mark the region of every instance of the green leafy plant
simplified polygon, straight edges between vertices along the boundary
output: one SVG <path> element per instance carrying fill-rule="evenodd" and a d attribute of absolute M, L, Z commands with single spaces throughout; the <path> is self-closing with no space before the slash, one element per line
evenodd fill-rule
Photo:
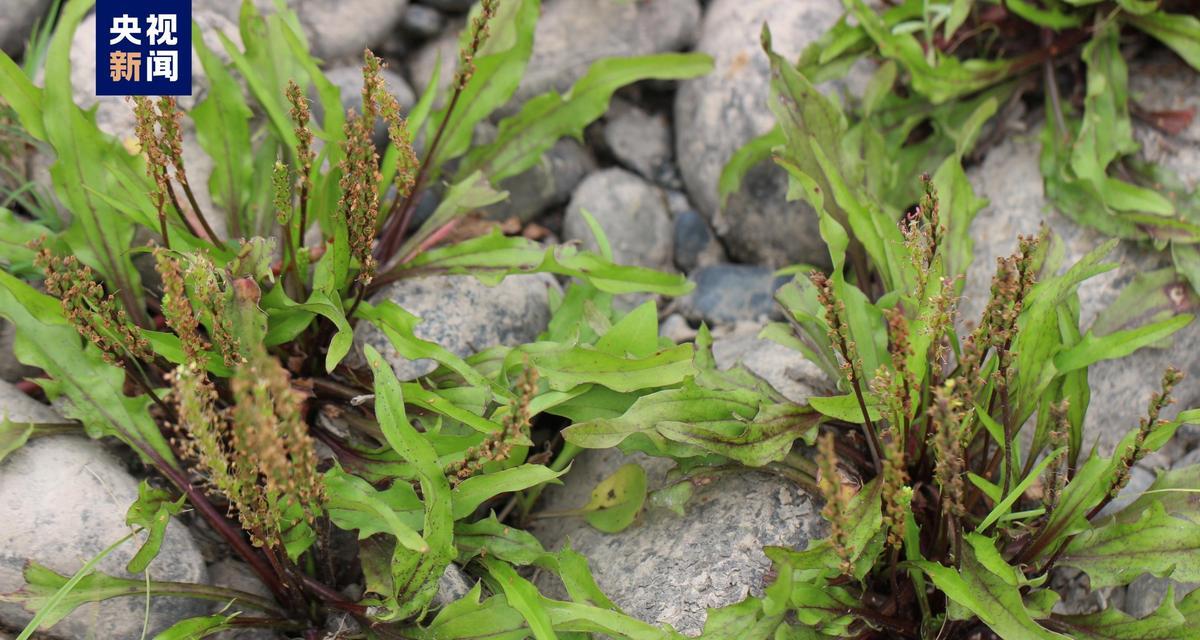
<path fill-rule="evenodd" d="M 879 154 L 883 137 L 870 119 L 853 123 L 797 68 L 773 52 L 768 31 L 762 36 L 773 74 L 771 101 L 783 140 L 771 153 L 790 176 L 792 192 L 815 209 L 834 269 L 799 276 L 776 295 L 789 317 L 763 332 L 822 366 L 842 395 L 812 398 L 804 405 L 758 405 L 758 411 L 731 408 L 735 393 L 704 395 L 704 372 L 679 388 L 644 395 L 622 416 L 577 424 L 564 431 L 569 442 L 591 447 L 614 446 L 675 457 L 684 474 L 710 473 L 733 461 L 771 471 L 784 467 L 824 500 L 830 535 L 804 549 L 766 548 L 776 577 L 763 596 L 710 612 L 703 638 L 1105 638 L 1190 637 L 1200 619 L 1200 596 L 1193 594 L 1177 604 L 1172 594 L 1152 616 L 1139 621 L 1112 608 L 1092 615 L 1054 614 L 1058 595 L 1047 587 L 1053 568 L 1069 566 L 1086 572 L 1092 588 L 1125 585 L 1144 572 L 1186 581 L 1200 577 L 1194 562 L 1200 513 L 1180 488 L 1195 480 L 1196 467 L 1162 473 L 1147 494 L 1108 517 L 1099 515 L 1127 484 L 1134 464 L 1166 443 L 1181 424 L 1200 418 L 1194 409 L 1167 420 L 1162 416 L 1180 373 L 1168 369 L 1143 418 L 1108 456 L 1083 450 L 1088 366 L 1158 342 L 1193 320 L 1185 314 L 1102 335 L 1080 331 L 1077 290 L 1081 282 L 1113 267 L 1102 262 L 1117 240 L 1104 244 L 1064 269 L 1049 232 L 1021 239 L 1017 253 L 998 262 L 990 299 L 973 330 L 958 323 L 956 307 L 970 251 L 964 231 L 980 206 L 961 170 L 962 142 L 921 183 L 921 197 L 910 209 L 885 170 L 892 156 Z M 972 140 L 990 104 L 976 106 L 958 140 Z M 789 415 L 782 442 L 767 435 L 771 416 Z M 810 461 L 792 441 L 816 436 L 820 445 Z M 701 428 L 713 437 L 695 438 Z"/>
<path fill-rule="evenodd" d="M 158 638 L 199 638 L 232 628 L 265 627 L 315 636 L 334 613 L 358 619 L 358 637 L 445 637 L 467 610 L 483 606 L 519 628 L 574 630 L 657 638 L 664 632 L 621 615 L 596 589 L 577 555 L 547 553 L 527 534 L 504 525 L 490 510 L 512 513 L 521 491 L 557 481 L 574 453 L 556 456 L 540 424 L 552 419 L 628 406 L 648 390 L 680 381 L 691 350 L 661 343 L 653 302 L 622 318 L 612 310 L 612 295 L 630 292 L 680 294 L 689 288 L 682 277 L 613 264 L 607 249 L 599 255 L 492 232 L 454 235 L 463 219 L 506 196 L 492 186 L 534 165 L 558 137 L 575 135 L 604 112 L 615 89 L 639 80 L 688 78 L 710 70 L 705 56 L 672 54 L 598 61 L 568 93 L 538 96 L 501 121 L 495 141 L 473 148 L 471 131 L 513 95 L 529 57 L 539 4 L 536 0 L 484 0 L 474 9 L 451 86 L 432 85 L 406 115 L 380 80 L 381 60 L 365 53 L 361 113 L 343 113 L 339 94 L 310 56 L 296 17 L 281 3 L 265 18 L 247 1 L 241 15 L 241 48 L 222 35 L 225 63 L 192 28 L 209 92 L 186 114 L 172 98 L 131 100 L 137 124 L 132 140 L 114 140 L 97 129 L 93 115 L 72 103 L 68 46 L 91 1 L 67 2 L 46 51 L 44 89 L 8 57 L 0 55 L 0 92 L 23 136 L 53 151 L 53 188 L 70 219 L 35 226 L 23 201 L 0 217 L 6 240 L 0 247 L 0 315 L 16 327 L 18 358 L 46 372 L 37 384 L 93 437 L 116 437 L 160 475 L 145 484 L 127 519 L 144 537 L 128 571 L 141 574 L 157 553 L 167 524 L 187 503 L 262 580 L 270 599 L 208 586 L 129 580 L 95 573 L 92 563 L 70 579 L 31 563 L 25 589 L 0 597 L 40 611 L 22 639 L 86 602 L 150 592 L 234 603 L 219 614 L 180 622 Z M 451 273 L 495 283 L 508 275 L 536 272 L 575 278 L 564 294 L 551 293 L 555 319 L 541 341 L 517 347 L 494 347 L 466 360 L 413 334 L 420 320 L 392 302 L 370 302 L 372 294 L 396 280 Z M 418 381 L 400 381 L 376 350 L 364 346 L 365 366 L 347 358 L 358 322 L 376 325 L 404 357 L 433 359 L 440 368 Z M 498 595 L 480 602 L 481 588 L 430 618 L 440 578 L 454 560 L 470 567 Z M 539 597 L 510 565 L 536 563 L 583 587 L 569 603 Z M 190 182 L 182 145 L 189 128 L 216 165 L 207 186 Z M 446 184 L 434 213 L 415 225 L 415 203 L 440 179 Z M 5 423 L 5 437 L 19 443 L 43 430 Z M 370 139 L 377 121 L 387 124 L 389 144 L 381 155 Z M 364 597 L 351 600 L 341 590 L 349 583 L 365 584 Z M 310 90 L 323 106 L 320 122 L 311 115 Z M 210 192 L 216 210 L 202 210 L 199 189 Z M 334 529 L 357 533 L 349 552 Z M 348 552 L 357 564 L 335 567 L 333 557 Z M 25 282 L 39 273 L 45 293 Z"/>
<path fill-rule="evenodd" d="M 800 56 L 799 67 L 815 83 L 841 77 L 858 61 L 873 60 L 879 64 L 852 118 L 871 121 L 882 138 L 883 149 L 904 149 L 890 164 L 883 180 L 916 175 L 962 144 L 971 114 L 989 121 L 1004 120 L 1003 113 L 1030 94 L 1044 98 L 1041 169 L 1047 198 L 1056 209 L 1077 222 L 1116 237 L 1144 241 L 1171 252 L 1176 269 L 1197 289 L 1200 281 L 1195 254 L 1200 220 L 1196 197 L 1170 169 L 1140 159 L 1132 125 L 1138 121 L 1169 136 L 1185 130 L 1196 116 L 1193 109 L 1154 111 L 1141 105 L 1129 89 L 1128 53 L 1144 40 L 1165 46 L 1193 68 L 1200 71 L 1200 22 L 1194 0 L 1155 2 L 1079 0 L 931 1 L 911 0 L 876 7 L 860 0 L 844 0 L 847 15 Z M 778 128 L 739 151 L 722 176 L 721 193 L 735 191 L 744 172 L 783 139 Z M 898 201 L 915 202 L 918 196 L 910 179 L 896 185 Z M 979 114 L 977 106 L 995 100 L 997 107 Z"/>

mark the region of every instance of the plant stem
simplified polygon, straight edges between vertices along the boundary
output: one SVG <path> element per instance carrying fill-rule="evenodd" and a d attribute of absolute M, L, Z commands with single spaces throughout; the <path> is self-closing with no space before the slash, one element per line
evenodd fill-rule
<path fill-rule="evenodd" d="M 441 121 L 423 161 L 418 169 L 413 188 L 403 200 L 403 206 L 399 220 L 386 229 L 381 243 L 378 258 L 383 265 L 387 266 L 400 246 L 400 242 L 410 222 L 418 198 L 427 181 L 433 161 L 448 124 L 455 111 L 464 87 L 459 83 L 456 87 L 447 108 L 445 115 Z M 393 221 L 398 198 L 389 211 L 385 224 Z"/>

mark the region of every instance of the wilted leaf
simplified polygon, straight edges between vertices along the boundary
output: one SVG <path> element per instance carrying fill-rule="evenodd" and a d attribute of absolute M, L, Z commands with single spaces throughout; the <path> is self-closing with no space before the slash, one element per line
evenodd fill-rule
<path fill-rule="evenodd" d="M 641 510 L 647 496 L 647 480 L 645 470 L 636 463 L 627 463 L 599 483 L 592 492 L 589 502 L 583 508 L 586 512 L 585 519 L 596 529 L 608 533 L 616 533 L 625 529 L 636 519 Z"/>

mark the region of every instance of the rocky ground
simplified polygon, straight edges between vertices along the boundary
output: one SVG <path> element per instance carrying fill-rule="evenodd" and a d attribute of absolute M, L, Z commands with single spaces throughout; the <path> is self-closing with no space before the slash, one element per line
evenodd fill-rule
<path fill-rule="evenodd" d="M 678 341 L 690 340 L 702 321 L 715 329 L 717 357 L 726 367 L 739 360 L 794 400 L 827 391 L 828 382 L 797 354 L 756 338 L 758 327 L 779 314 L 770 297 L 781 281 L 772 270 L 791 263 L 826 264 L 828 259 L 811 210 L 786 200 L 786 177 L 770 162 L 754 168 L 723 210 L 716 196 L 717 176 L 733 151 L 774 123 L 766 104 L 767 62 L 759 47 L 759 29 L 766 20 L 784 54 L 796 54 L 840 17 L 838 0 L 546 0 L 531 61 L 516 102 L 550 89 L 565 90 L 598 57 L 694 49 L 714 56 L 715 72 L 680 84 L 648 83 L 620 92 L 603 120 L 589 128 L 582 142 L 567 139 L 550 150 L 539 166 L 502 184 L 512 198 L 488 211 L 497 221 L 513 218 L 543 227 L 548 242 L 592 241 L 579 212 L 589 210 L 608 234 L 617 260 L 687 274 L 697 288 L 685 298 L 664 302 L 663 333 Z M 761 591 L 768 567 L 762 545 L 803 546 L 823 531 L 819 505 L 787 481 L 751 474 L 721 478 L 702 488 L 686 517 L 655 509 L 638 525 L 618 535 L 600 534 L 580 520 L 541 520 L 534 530 L 549 547 L 568 543 L 589 557 L 599 584 L 630 613 L 695 634 L 703 624 L 705 607 L 722 606 Z M 0 464 L 0 593 L 18 587 L 23 560 L 32 558 L 67 573 L 128 531 L 123 518 L 136 493 L 138 471 L 120 453 L 79 437 L 57 436 L 33 441 Z M 427 84 L 437 55 L 448 61 L 471 0 L 293 0 L 302 24 L 351 104 L 360 80 L 355 59 L 368 44 L 391 61 L 388 84 L 404 106 Z M 970 227 L 976 256 L 962 304 L 968 318 L 982 308 L 994 259 L 1012 251 L 1017 233 L 1031 233 L 1043 219 L 1064 239 L 1068 258 L 1079 256 L 1102 240 L 1049 208 L 1042 187 L 1035 115 L 1016 115 L 968 171 L 977 193 L 991 201 Z M 397 286 L 380 293 L 426 319 L 417 333 L 463 356 L 495 344 L 528 341 L 546 326 L 551 278 L 528 276 L 508 280 L 495 292 L 468 278 L 450 277 Z M 1105 452 L 1137 421 L 1166 364 L 1175 364 L 1189 374 L 1176 408 L 1200 405 L 1200 322 L 1181 331 L 1170 349 L 1148 349 L 1092 369 L 1087 437 Z M 177 523 L 169 529 L 162 553 L 149 570 L 154 579 L 201 581 L 254 588 L 244 570 L 223 556 L 209 532 Z M 1132 88 L 1150 109 L 1200 108 L 1200 79 L 1178 60 L 1165 56 L 1133 63 Z M 96 105 L 99 125 L 116 136 L 130 137 L 133 119 L 122 100 L 93 96 L 94 26 L 86 21 L 77 32 L 72 59 L 77 101 Z M 145 603 L 127 598 L 83 608 L 53 630 L 51 638 L 80 638 L 100 619 L 112 640 L 139 637 Z M 1084 323 L 1091 322 L 1137 274 L 1167 263 L 1146 247 L 1121 245 L 1119 268 L 1084 285 L 1080 293 Z M 1084 610 L 1110 600 L 1137 616 L 1154 610 L 1168 581 L 1145 576 L 1126 589 L 1090 594 L 1077 576 L 1060 575 L 1068 607 Z M 39 404 L 12 385 L 31 373 L 11 356 L 11 327 L 0 327 L 0 414 L 14 421 L 60 421 L 52 408 Z M 1200 119 L 1169 140 L 1152 129 L 1139 130 L 1147 155 L 1200 185 Z M 555 511 L 582 506 L 595 483 L 623 462 L 612 452 L 584 456 L 561 486 L 546 491 L 544 509 Z M 1178 442 L 1142 462 L 1128 490 L 1147 487 L 1157 469 L 1200 462 L 1200 434 L 1186 430 Z M 0 16 L 0 47 L 15 55 L 47 0 L 10 0 Z M 196 3 L 195 17 L 209 37 L 219 31 L 236 38 L 237 0 Z M 151 632 L 198 610 L 192 603 L 164 600 L 151 606 Z M 213 166 L 189 133 L 184 146 L 194 185 L 205 184 Z M 29 614 L 0 604 L 0 630 L 21 628 Z M 99 569 L 120 574 L 132 551 L 130 545 L 102 562 Z M 393 357 L 398 372 L 408 379 L 428 372 L 428 365 Z M 1185 310 L 1197 307 L 1195 295 L 1180 287 L 1173 299 Z M 645 459 L 653 483 L 664 477 L 663 464 Z M 34 156 L 28 163 L 42 181 L 47 159 Z M 385 339 L 361 328 L 359 339 L 380 346 Z M 829 91 L 855 92 L 853 78 Z M 203 76 L 195 74 L 196 96 L 206 90 Z"/>

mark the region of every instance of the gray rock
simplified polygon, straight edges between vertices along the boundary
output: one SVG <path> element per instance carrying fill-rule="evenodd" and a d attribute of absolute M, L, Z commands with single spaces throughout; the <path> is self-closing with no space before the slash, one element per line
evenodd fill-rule
<path fill-rule="evenodd" d="M 618 161 L 644 178 L 665 186 L 677 186 L 679 179 L 672 162 L 671 130 L 666 118 L 661 115 L 653 115 L 636 106 L 621 100 L 614 100 L 610 106 L 604 129 L 604 141 Z"/>
<path fill-rule="evenodd" d="M 0 381 L 0 419 L 7 419 L 13 422 L 24 423 L 62 423 L 67 421 L 50 407 L 35 400 L 16 387 L 4 381 Z"/>
<path fill-rule="evenodd" d="M 441 11 L 456 13 L 460 13 L 468 11 L 475 4 L 475 0 L 416 0 L 421 4 L 429 6 Z"/>
<path fill-rule="evenodd" d="M 15 326 L 5 320 L 0 319 L 0 380 L 7 382 L 16 382 L 22 379 L 38 375 L 40 369 L 23 364 L 16 357 L 13 350 L 16 336 Z"/>
<path fill-rule="evenodd" d="M 36 22 L 43 20 L 52 0 L 6 0 L 3 10 L 0 14 L 0 49 L 15 60 L 22 53 Z"/>
<path fill-rule="evenodd" d="M 272 600 L 273 596 L 245 563 L 231 558 L 227 558 L 208 565 L 208 581 L 212 585 L 246 592 Z M 279 640 L 286 636 L 268 629 L 244 629 L 225 631 L 214 636 L 214 640 Z M 236 605 L 226 609 L 227 602 L 220 602 L 213 607 L 213 613 L 221 611 L 226 615 L 243 609 L 245 615 L 252 616 L 261 615 L 258 611 L 250 608 L 242 609 Z"/>
<path fill-rule="evenodd" d="M 1045 197 L 1039 165 L 1040 146 L 1036 131 L 1024 136 L 1009 136 L 986 156 L 982 163 L 967 172 L 978 196 L 990 199 L 990 204 L 978 213 L 969 230 L 974 243 L 974 261 L 969 268 L 960 305 L 963 320 L 975 324 L 987 300 L 996 258 L 1010 254 L 1016 248 L 1017 234 L 1036 234 L 1043 220 L 1063 241 L 1067 266 L 1107 240 L 1101 233 L 1078 225 L 1050 208 Z M 1200 323 L 1193 322 L 1172 337 L 1171 348 L 1146 347 L 1122 359 L 1098 363 L 1089 369 L 1091 396 L 1084 432 L 1084 452 L 1095 443 L 1106 456 L 1129 430 L 1136 428 L 1147 408 L 1151 394 L 1158 390 L 1163 370 L 1170 364 L 1180 368 L 1188 377 L 1176 388 L 1177 403 L 1165 413 L 1172 416 L 1181 407 L 1193 406 L 1200 398 L 1200 357 Z M 1081 327 L 1090 327 L 1100 312 L 1108 308 L 1137 274 L 1170 265 L 1168 256 L 1130 242 L 1122 242 L 1107 259 L 1119 267 L 1082 283 L 1079 290 Z M 1197 302 L 1181 282 L 1171 290 L 1179 293 L 1181 310 L 1196 309 Z"/>
<path fill-rule="evenodd" d="M 1136 618 L 1142 618 L 1154 612 L 1161 605 L 1169 587 L 1174 584 L 1177 602 L 1196 589 L 1200 588 L 1200 584 L 1194 583 L 1180 583 L 1168 578 L 1160 578 L 1144 573 L 1127 586 L 1122 610 Z"/>
<path fill-rule="evenodd" d="M 455 563 L 451 563 L 446 568 L 438 582 L 438 590 L 430 606 L 435 609 L 444 607 L 464 597 L 474 586 L 475 580 L 469 576 Z"/>
<path fill-rule="evenodd" d="M 0 462 L 0 521 L 6 523 L 0 530 L 0 593 L 10 593 L 24 586 L 22 572 L 26 562 L 36 561 L 69 576 L 99 552 L 131 532 L 124 522 L 127 509 L 137 498 L 138 482 L 100 444 L 78 436 L 47 436 L 33 439 Z M 80 607 L 48 632 L 49 637 L 67 640 L 88 637 L 134 640 L 142 636 L 145 599 L 133 597 L 113 599 Z M 148 570 L 154 580 L 205 582 L 205 565 L 196 545 L 185 527 L 174 521 L 169 526 L 159 554 Z M 5 383 L 0 383 L 0 410 L 13 420 L 63 422 L 51 408 L 41 405 Z M 149 637 L 181 619 L 204 613 L 208 606 L 195 600 L 155 597 L 149 611 Z M 123 569 L 138 548 L 138 539 L 121 546 L 98 564 L 98 572 L 132 578 Z M 21 629 L 33 616 L 15 603 L 0 603 L 0 625 Z"/>
<path fill-rule="evenodd" d="M 357 114 L 362 114 L 362 64 L 343 65 L 324 72 L 327 79 L 339 89 L 343 110 L 353 109 Z M 413 90 L 401 76 L 386 68 L 381 70 L 380 76 L 384 82 L 385 89 L 397 99 L 402 113 L 406 113 L 415 103 L 417 99 Z M 387 125 L 380 119 L 375 124 L 373 140 L 381 155 L 388 142 Z M 314 118 L 319 122 L 324 118 L 323 107 L 313 94 L 310 97 Z"/>
<path fill-rule="evenodd" d="M 447 21 L 445 16 L 435 9 L 422 5 L 413 5 L 406 10 L 401 20 L 400 29 L 407 35 L 423 40 L 438 36 L 446 26 Z"/>
<path fill-rule="evenodd" d="M 760 322 L 766 319 L 779 317 L 780 313 L 774 301 L 774 291 L 789 279 L 775 276 L 772 270 L 761 266 L 734 264 L 716 264 L 696 269 L 689 278 L 697 285 L 693 291 L 678 301 L 678 310 L 690 320 L 707 322 L 710 326 L 735 323 L 741 321 Z"/>
<path fill-rule="evenodd" d="M 593 215 L 606 236 L 612 249 L 614 261 L 620 264 L 632 264 L 663 270 L 672 270 L 672 235 L 671 222 L 662 191 L 633 174 L 618 168 L 609 168 L 589 175 L 577 188 L 568 205 L 563 227 L 564 239 L 578 241 L 589 250 L 597 250 L 596 241 L 582 214 L 585 210 Z"/>
<path fill-rule="evenodd" d="M 769 580 L 770 563 L 762 553 L 762 546 L 775 545 L 804 549 L 812 539 L 825 535 L 827 526 L 819 514 L 820 507 L 794 484 L 776 477 L 748 470 L 743 473 L 720 477 L 697 489 L 682 518 L 669 511 L 650 508 L 637 523 L 619 534 L 603 534 L 577 518 L 536 519 L 530 530 L 550 549 L 569 545 L 589 559 L 589 565 L 600 588 L 627 613 L 650 623 L 671 625 L 685 634 L 697 635 L 703 627 L 707 609 L 741 602 L 747 595 L 760 594 Z M 563 486 L 548 487 L 541 508 L 550 513 L 583 507 L 596 484 L 626 462 L 635 461 L 647 468 L 651 490 L 661 486 L 671 461 L 640 456 L 628 457 L 615 450 L 589 450 L 575 460 Z M 544 591 L 562 597 L 563 591 L 557 580 L 542 573 L 538 584 Z"/>
<path fill-rule="evenodd" d="M 390 300 L 423 320 L 413 331 L 418 338 L 434 342 L 461 356 L 467 356 L 496 345 L 513 345 L 534 340 L 550 321 L 549 290 L 559 288 L 553 277 L 546 274 L 508 276 L 495 287 L 486 286 L 471 276 L 432 276 L 399 281 L 381 290 L 370 300 L 374 305 Z M 358 345 L 369 344 L 376 348 L 392 366 L 400 380 L 411 380 L 435 370 L 436 364 L 430 360 L 410 360 L 400 355 L 382 331 L 368 323 L 360 323 L 354 333 Z"/>
<path fill-rule="evenodd" d="M 655 0 L 651 2 L 616 0 L 555 0 L 545 3 L 536 28 L 533 51 L 520 84 L 510 103 L 509 112 L 530 98 L 550 90 L 565 91 L 598 59 L 616 56 L 635 56 L 687 49 L 694 41 L 701 14 L 697 0 Z M 411 68 L 415 84 L 423 85 L 432 75 L 435 60 L 440 52 L 442 63 L 440 83 L 448 81 L 454 70 L 457 32 L 450 32 L 417 52 Z"/>
<path fill-rule="evenodd" d="M 713 56 L 716 69 L 706 76 L 682 82 L 675 100 L 675 141 L 680 170 L 691 200 L 711 223 L 735 260 L 779 267 L 798 262 L 827 266 L 828 254 L 818 232 L 816 216 L 806 203 L 786 201 L 787 174 L 769 160 L 757 165 L 743 179 L 742 187 L 721 210 L 717 189 L 719 175 L 732 154 L 751 139 L 770 130 L 776 120 L 768 107 L 769 85 L 769 64 L 759 42 L 764 21 L 770 25 L 777 50 L 786 58 L 793 58 L 837 21 L 844 11 L 838 0 L 810 0 L 802 2 L 775 2 L 771 0 L 715 0 L 707 10 L 697 50 Z"/>
<path fill-rule="evenodd" d="M 681 271 L 690 272 L 698 268 L 724 262 L 725 257 L 724 250 L 705 220 L 698 212 L 689 209 L 675 216 L 673 233 L 675 256 L 675 264 Z"/>
<path fill-rule="evenodd" d="M 516 215 L 523 223 L 531 221 L 550 208 L 562 205 L 570 199 L 572 193 L 587 174 L 595 168 L 595 162 L 586 148 L 573 138 L 563 138 L 558 141 L 545 153 L 537 164 L 525 172 L 502 181 L 498 188 L 509 193 L 507 199 L 485 209 L 489 218 L 503 220 Z M 485 131 L 494 131 L 490 124 L 479 128 Z"/>
<path fill-rule="evenodd" d="M 329 60 L 360 58 L 364 48 L 374 47 L 389 37 L 408 6 L 408 0 L 289 0 L 288 7 L 295 12 L 309 42 L 312 53 L 316 56 Z M 219 11 L 229 19 L 237 21 L 242 0 L 210 0 L 212 10 Z M 252 0 L 258 11 L 264 15 L 275 12 L 272 0 Z"/>
<path fill-rule="evenodd" d="M 659 331 L 659 335 L 670 339 L 677 344 L 693 340 L 697 334 L 697 330 L 692 328 L 686 319 L 681 314 L 673 313 L 664 319 L 660 324 Z"/>
<path fill-rule="evenodd" d="M 1174 54 L 1163 50 L 1148 59 L 1131 65 L 1130 78 L 1130 97 L 1147 111 L 1200 109 L 1200 75 Z M 1194 191 L 1200 186 L 1200 118 L 1193 118 L 1188 127 L 1178 134 L 1168 136 L 1142 122 L 1134 128 L 1135 137 L 1142 145 L 1142 154 L 1147 160 L 1170 167 L 1184 182 L 1187 188 Z"/>
<path fill-rule="evenodd" d="M 789 400 L 801 404 L 814 395 L 830 395 L 835 389 L 819 367 L 806 359 L 799 353 L 773 341 L 758 337 L 762 328 L 759 324 L 739 325 L 733 332 L 714 337 L 712 348 L 714 358 L 719 369 L 726 370 L 740 364 L 752 373 L 765 381 Z"/>

